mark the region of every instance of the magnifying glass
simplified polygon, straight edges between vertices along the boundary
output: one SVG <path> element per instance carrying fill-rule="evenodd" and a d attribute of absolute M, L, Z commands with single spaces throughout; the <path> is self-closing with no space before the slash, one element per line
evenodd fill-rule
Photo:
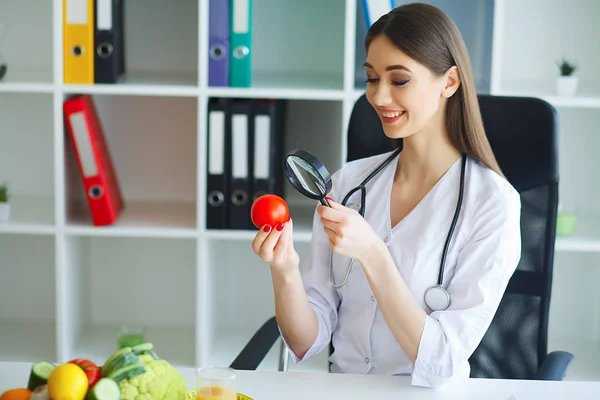
<path fill-rule="evenodd" d="M 322 162 L 311 154 L 303 150 L 295 149 L 288 153 L 283 159 L 283 169 L 287 178 L 294 187 L 302 194 L 312 199 L 319 200 L 324 206 L 330 206 L 325 198 L 332 188 L 332 180 L 329 172 Z"/>

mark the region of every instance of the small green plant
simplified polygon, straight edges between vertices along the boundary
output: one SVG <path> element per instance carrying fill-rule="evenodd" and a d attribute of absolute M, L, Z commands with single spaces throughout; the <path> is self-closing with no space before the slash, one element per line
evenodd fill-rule
<path fill-rule="evenodd" d="M 562 58 L 561 61 L 557 62 L 557 64 L 561 76 L 570 76 L 576 71 L 577 67 L 575 64 L 570 62 L 564 58 Z"/>
<path fill-rule="evenodd" d="M 6 184 L 1 184 L 0 187 L 0 203 L 4 203 L 8 202 L 8 188 Z"/>

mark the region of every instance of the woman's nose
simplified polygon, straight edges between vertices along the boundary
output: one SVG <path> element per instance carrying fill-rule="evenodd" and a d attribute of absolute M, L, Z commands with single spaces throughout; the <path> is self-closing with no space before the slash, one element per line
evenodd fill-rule
<path fill-rule="evenodd" d="M 373 99 L 376 105 L 383 106 L 388 105 L 392 103 L 391 88 L 389 87 L 391 86 L 380 82 L 375 86 L 374 91 Z"/>

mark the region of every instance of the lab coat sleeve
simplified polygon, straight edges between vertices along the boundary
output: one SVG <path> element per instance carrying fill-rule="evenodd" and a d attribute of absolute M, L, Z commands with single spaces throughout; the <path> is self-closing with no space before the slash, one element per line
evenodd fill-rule
<path fill-rule="evenodd" d="M 309 252 L 302 269 L 302 279 L 308 300 L 318 319 L 318 333 L 315 341 L 302 358 L 298 357 L 289 345 L 286 337 L 280 329 L 282 339 L 295 363 L 307 360 L 327 348 L 338 322 L 337 312 L 340 300 L 336 290 L 329 283 L 329 262 L 330 250 L 328 237 L 325 233 L 319 216 L 315 209 L 313 216 L 312 229 L 312 237 Z M 332 190 L 329 196 L 337 200 L 339 182 L 341 170 L 332 175 Z"/>
<path fill-rule="evenodd" d="M 460 251 L 458 255 L 455 274 L 447 289 L 451 297 L 451 305 L 446 311 L 435 311 L 427 316 L 411 378 L 413 385 L 432 387 L 439 386 L 451 378 L 464 366 L 482 339 L 496 312 L 510 278 L 514 272 L 520 259 L 521 250 L 520 227 L 520 199 L 518 193 L 508 185 L 506 188 L 495 192 L 482 202 L 473 218 L 467 243 Z"/>

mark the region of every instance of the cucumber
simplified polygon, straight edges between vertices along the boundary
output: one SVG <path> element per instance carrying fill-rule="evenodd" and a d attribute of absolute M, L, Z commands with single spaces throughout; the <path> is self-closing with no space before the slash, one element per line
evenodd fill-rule
<path fill-rule="evenodd" d="M 102 372 L 102 376 L 108 376 L 114 371 L 126 366 L 134 364 L 140 364 L 141 362 L 139 358 L 136 354 L 132 352 L 128 352 L 117 357 L 112 360 L 109 364 L 105 364 L 104 368 Z"/>
<path fill-rule="evenodd" d="M 130 347 L 125 347 L 113 353 L 105 362 L 103 366 L 101 371 L 103 376 L 107 376 L 107 368 L 113 360 L 114 360 L 122 355 L 132 352 L 132 348 Z"/>
<path fill-rule="evenodd" d="M 117 383 L 113 380 L 108 378 L 101 378 L 88 393 L 85 400 L 120 400 L 120 390 Z"/>
<path fill-rule="evenodd" d="M 49 377 L 51 373 L 55 368 L 55 364 L 47 361 L 39 361 L 33 364 L 30 374 L 27 388 L 31 391 L 35 390 L 39 386 L 46 384 Z"/>
<path fill-rule="evenodd" d="M 144 365 L 140 363 L 141 364 L 135 364 L 126 366 L 116 370 L 106 377 L 113 380 L 118 383 L 125 379 L 131 378 L 142 374 L 146 372 Z"/>
<path fill-rule="evenodd" d="M 153 344 L 151 343 L 143 343 L 132 347 L 132 350 L 135 354 L 139 355 L 140 354 L 144 354 L 153 349 Z"/>

